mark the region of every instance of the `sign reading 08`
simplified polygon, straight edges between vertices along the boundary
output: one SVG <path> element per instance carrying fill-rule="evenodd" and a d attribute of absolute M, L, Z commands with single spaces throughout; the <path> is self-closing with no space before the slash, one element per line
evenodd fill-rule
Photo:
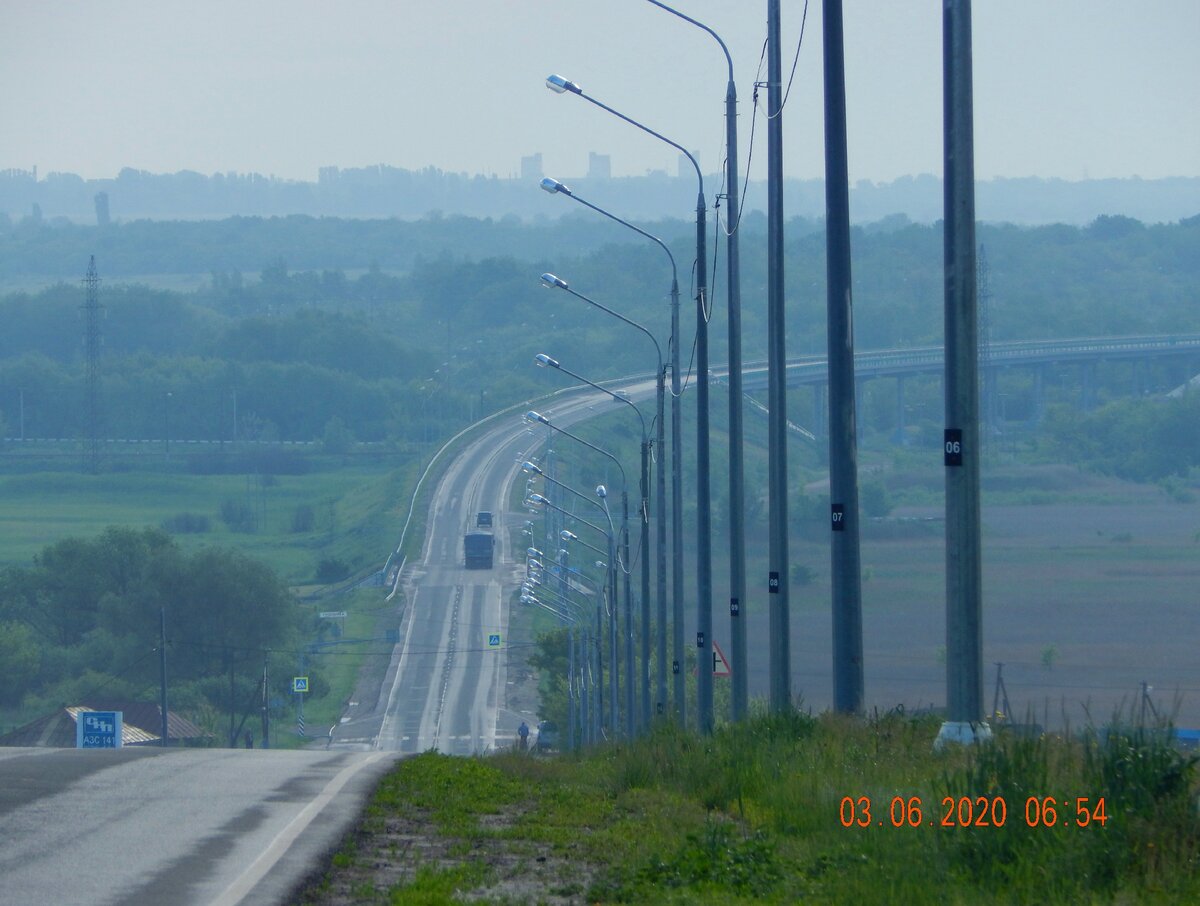
<path fill-rule="evenodd" d="M 76 717 L 76 740 L 77 748 L 122 748 L 122 725 L 123 711 L 79 711 Z"/>

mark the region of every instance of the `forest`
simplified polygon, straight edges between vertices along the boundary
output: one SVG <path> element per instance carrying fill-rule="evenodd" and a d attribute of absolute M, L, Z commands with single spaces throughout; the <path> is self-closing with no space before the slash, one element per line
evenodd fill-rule
<path fill-rule="evenodd" d="M 568 218 L 546 254 L 532 251 L 552 231 L 546 225 L 438 218 L 413 223 L 294 218 L 21 230 L 0 260 L 71 262 L 80 276 L 94 252 L 100 283 L 99 413 L 102 437 L 120 439 L 426 444 L 488 413 L 559 387 L 530 363 L 537 352 L 548 353 L 593 380 L 653 370 L 653 349 L 618 322 L 566 294 L 543 289 L 538 275 L 554 271 L 579 292 L 646 325 L 667 348 L 669 270 L 666 257 L 650 243 L 630 245 L 622 231 Z M 988 334 L 992 340 L 1200 333 L 1200 216 L 1159 226 L 1111 215 L 1083 227 L 980 226 L 981 257 L 988 264 Z M 0 296 L 0 437 L 80 439 L 85 431 L 86 371 L 82 340 L 84 291 L 78 278 Z M 853 237 L 856 346 L 860 350 L 941 344 L 942 323 L 941 228 L 893 219 L 855 229 Z M 823 354 L 825 346 L 824 235 L 813 220 L 788 223 L 788 354 Z M 765 275 L 761 218 L 743 218 L 743 349 L 747 362 L 765 359 Z M 644 226 L 668 239 L 679 266 L 685 332 L 694 324 L 692 234 L 684 221 L 662 221 Z M 717 231 L 710 246 L 713 362 L 724 358 L 723 242 Z M 198 266 L 206 263 L 202 284 L 190 291 L 157 287 L 150 275 Z M 107 249 L 128 276 L 107 278 Z M 938 421 L 938 404 L 930 397 L 921 416 Z M 258 270 L 229 263 L 259 256 Z M 417 235 L 422 241 L 415 253 L 403 240 Z"/>
<path fill-rule="evenodd" d="M 106 444 L 210 442 L 156 459 L 153 468 L 182 474 L 247 473 L 264 489 L 271 476 L 304 473 L 314 452 L 325 455 L 324 470 L 355 450 L 370 450 L 408 468 L 456 431 L 486 415 L 564 386 L 532 362 L 543 351 L 592 381 L 653 370 L 653 349 L 627 326 L 564 293 L 542 287 L 539 274 L 555 272 L 579 292 L 647 326 L 667 348 L 669 268 L 661 249 L 580 217 L 552 224 L 434 217 L 412 223 L 289 217 L 92 227 L 25 224 L 1 236 L 0 275 L 26 274 L 24 286 L 0 297 L 0 474 L 80 468 L 78 458 L 46 458 L 56 443 L 78 450 L 89 424 L 82 276 L 93 254 L 99 276 L 98 434 Z M 155 685 L 160 614 L 168 624 L 173 703 L 236 738 L 258 694 L 265 649 L 286 653 L 323 630 L 269 567 L 237 551 L 176 541 L 192 530 L 184 515 L 155 528 L 111 528 L 95 538 L 63 537 L 0 574 L 0 711 L 32 715 L 100 688 L 110 695 L 144 695 Z M 1109 215 L 1082 227 L 981 225 L 978 235 L 987 269 L 987 331 L 992 340 L 1200 333 L 1200 216 L 1157 226 Z M 1100 372 L 1095 410 L 1066 405 L 1076 388 L 1047 387 L 1050 404 L 1042 426 L 1033 426 L 1024 453 L 1142 481 L 1191 481 L 1200 465 L 1200 393 L 1165 398 L 1180 377 L 1165 370 L 1149 375 L 1148 395 L 1131 398 L 1126 377 Z M 861 350 L 940 344 L 942 325 L 942 228 L 893 218 L 853 230 L 856 345 Z M 799 218 L 788 222 L 788 354 L 825 353 L 825 241 L 818 222 Z M 747 362 L 765 359 L 764 220 L 751 212 L 741 220 L 744 352 Z M 642 225 L 666 239 L 679 265 L 687 362 L 695 319 L 692 227 L 681 220 Z M 719 225 L 709 248 L 713 361 L 725 356 L 724 233 Z M 868 399 L 862 414 L 864 446 L 885 451 L 892 443 L 888 406 Z M 940 431 L 941 403 L 933 381 L 910 392 L 917 431 Z M 794 519 L 822 526 L 826 506 L 797 485 Z M 296 543 L 316 542 L 312 505 L 286 513 Z M 116 452 L 101 461 L 100 471 L 150 469 L 147 458 L 122 460 Z M 864 505 L 885 514 L 882 487 L 865 482 Z M 163 274 L 202 274 L 191 289 L 172 288 Z M 313 548 L 330 577 L 346 573 L 332 553 Z M 273 676 L 285 677 L 294 654 L 266 657 Z M 712 505 L 718 525 L 729 504 L 719 486 Z M 632 434 L 615 430 L 611 442 L 633 448 Z M 332 502 L 327 525 L 319 544 L 334 542 Z"/>
<path fill-rule="evenodd" d="M 274 649 L 278 680 L 271 694 L 282 694 L 294 660 L 279 653 L 297 640 L 304 622 L 289 590 L 266 565 L 233 551 L 210 548 L 187 555 L 163 530 L 111 528 L 95 539 L 68 538 L 46 547 L 29 567 L 11 567 L 0 572 L 0 707 L 25 707 L 35 714 L 100 695 L 112 701 L 154 697 L 158 687 L 160 639 L 166 632 L 172 708 L 190 713 L 228 716 L 230 745 L 237 745 L 243 724 L 261 703 L 263 668 L 268 649 Z"/>

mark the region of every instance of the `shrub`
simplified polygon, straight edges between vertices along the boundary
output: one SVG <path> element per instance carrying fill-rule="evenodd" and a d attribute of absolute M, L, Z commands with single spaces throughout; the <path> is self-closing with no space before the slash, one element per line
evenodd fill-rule
<path fill-rule="evenodd" d="M 257 519 L 254 509 L 243 501 L 229 498 L 220 503 L 220 518 L 232 532 L 251 533 L 257 530 Z"/>
<path fill-rule="evenodd" d="M 297 507 L 293 514 L 291 529 L 292 533 L 305 533 L 313 531 L 315 524 L 315 513 L 312 506 L 305 504 Z"/>
<path fill-rule="evenodd" d="M 211 528 L 211 521 L 208 516 L 202 514 L 190 513 L 185 512 L 169 517 L 161 521 L 160 526 L 164 531 L 174 534 L 200 534 L 209 532 Z"/>
<path fill-rule="evenodd" d="M 350 566 L 338 558 L 325 558 L 319 562 L 316 573 L 316 580 L 323 584 L 329 584 L 345 578 L 350 572 Z"/>

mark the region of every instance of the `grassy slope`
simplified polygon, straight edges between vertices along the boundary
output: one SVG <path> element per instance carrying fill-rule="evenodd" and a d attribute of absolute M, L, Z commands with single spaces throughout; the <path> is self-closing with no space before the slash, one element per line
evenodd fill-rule
<path fill-rule="evenodd" d="M 1200 895 L 1200 827 L 1195 766 L 1152 740 L 1104 751 L 1057 739 L 1034 742 L 1008 739 L 981 753 L 930 754 L 938 721 L 890 715 L 866 722 L 830 717 L 762 717 L 704 740 L 664 727 L 635 744 L 551 759 L 508 754 L 486 759 L 458 759 L 429 754 L 405 761 L 382 783 L 363 821 L 299 901 L 308 904 L 447 902 L 452 895 L 510 902 L 770 903 L 814 902 L 963 903 L 1195 902 Z M 943 796 L 1004 797 L 1008 816 L 1003 826 L 943 827 Z M 1067 796 L 1106 797 L 1106 822 L 1076 827 L 1074 807 L 1061 804 Z M 1055 827 L 1027 825 L 1024 802 L 1031 796 L 1059 799 Z M 861 803 L 852 814 L 845 798 L 871 797 L 871 822 L 860 828 Z M 913 796 L 921 798 L 921 819 L 909 827 Z"/>

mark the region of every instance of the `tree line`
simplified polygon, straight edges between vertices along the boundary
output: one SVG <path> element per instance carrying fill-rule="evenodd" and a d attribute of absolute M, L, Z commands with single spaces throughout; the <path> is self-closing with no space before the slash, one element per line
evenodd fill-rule
<path fill-rule="evenodd" d="M 105 435 L 115 437 L 233 440 L 322 440 L 336 417 L 352 439 L 422 444 L 443 437 L 484 413 L 563 386 L 530 366 L 534 354 L 545 351 L 592 380 L 653 370 L 653 349 L 627 326 L 560 291 L 542 288 L 539 273 L 556 272 L 580 292 L 646 325 L 667 349 L 670 271 L 661 250 L 646 242 L 583 243 L 581 250 L 476 257 L 456 251 L 475 247 L 473 230 L 504 239 L 495 245 L 521 248 L 538 227 L 462 219 L 453 243 L 436 221 L 403 227 L 426 238 L 426 252 L 395 271 L 370 262 L 359 272 L 349 267 L 388 242 L 395 223 L 290 219 L 159 225 L 153 238 L 138 224 L 111 228 L 122 242 L 147 241 L 142 255 L 167 262 L 225 236 L 208 250 L 204 284 L 187 293 L 105 280 L 101 290 L 103 344 L 99 371 Z M 981 226 L 978 234 L 989 266 L 987 316 L 992 341 L 1200 331 L 1200 220 L 1200 215 L 1174 224 L 1147 225 L 1124 217 L 1101 217 L 1086 227 Z M 0 297 L 0 415 L 9 435 L 79 437 L 83 433 L 85 394 L 80 285 L 66 283 Z M 940 344 L 942 329 L 942 228 L 893 219 L 853 231 L 856 344 L 859 350 Z M 792 221 L 787 247 L 788 349 L 792 355 L 825 353 L 825 237 L 814 222 Z M 742 219 L 743 341 L 746 361 L 765 358 L 765 259 L 756 253 L 765 223 L 752 212 Z M 680 265 L 684 362 L 690 356 L 695 307 L 691 231 L 681 222 L 659 223 Z M 724 355 L 723 239 L 718 229 L 708 255 L 714 267 L 710 336 L 714 362 Z M 255 274 L 229 263 L 225 249 L 240 236 L 239 253 L 265 259 Z M 76 248 L 93 245 L 100 234 L 76 227 Z M 298 270 L 289 262 L 323 256 L 327 266 Z M 65 246 L 48 244 L 66 262 Z"/>
<path fill-rule="evenodd" d="M 66 538 L 45 547 L 28 567 L 11 567 L 0 572 L 0 708 L 37 713 L 99 697 L 112 700 L 156 698 L 159 685 L 160 627 L 165 624 L 170 708 L 198 715 L 209 727 L 227 726 L 234 745 L 248 717 L 259 712 L 264 661 L 275 664 L 272 696 L 285 696 L 300 639 L 319 630 L 315 616 L 303 613 L 287 588 L 267 566 L 235 551 L 207 547 L 188 554 L 162 530 L 112 527 L 96 538 Z M 315 672 L 310 679 L 318 695 L 325 682 Z"/>

